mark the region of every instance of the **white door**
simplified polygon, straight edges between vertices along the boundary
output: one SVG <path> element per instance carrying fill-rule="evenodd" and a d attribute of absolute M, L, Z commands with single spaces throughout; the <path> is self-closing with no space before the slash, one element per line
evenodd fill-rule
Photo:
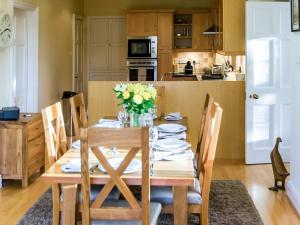
<path fill-rule="evenodd" d="M 291 78 L 290 67 L 291 63 L 290 54 L 290 4 L 287 2 L 246 2 L 246 27 L 247 49 L 247 73 L 246 96 L 246 132 L 247 136 L 246 153 L 246 164 L 270 163 L 270 153 L 274 146 L 276 137 L 281 137 L 283 141 L 280 147 L 284 161 L 289 161 L 289 156 L 291 131 Z"/>
<path fill-rule="evenodd" d="M 78 16 L 74 14 L 73 21 L 73 91 L 78 92 L 78 93 L 83 92 L 83 41 L 83 17 Z"/>
<path fill-rule="evenodd" d="M 16 34 L 15 45 L 15 74 L 14 81 L 15 89 L 14 87 L 15 95 L 15 104 L 24 112 L 28 112 L 27 108 L 27 104 L 28 98 L 27 100 L 28 84 L 28 28 L 28 22 L 27 15 L 26 11 L 18 9 L 14 9 L 14 17 Z"/>
<path fill-rule="evenodd" d="M 14 16 L 15 38 L 15 42 L 13 48 L 13 64 L 12 68 L 13 72 L 13 94 L 15 102 L 15 105 L 19 107 L 22 112 L 38 112 L 38 79 L 37 77 L 38 69 L 38 16 L 37 12 L 34 8 L 30 10 L 18 8 L 14 8 Z"/>

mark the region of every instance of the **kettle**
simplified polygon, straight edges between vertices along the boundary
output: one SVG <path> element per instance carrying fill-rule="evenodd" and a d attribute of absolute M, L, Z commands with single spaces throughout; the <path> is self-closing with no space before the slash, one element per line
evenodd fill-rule
<path fill-rule="evenodd" d="M 192 66 L 190 61 L 187 61 L 187 63 L 185 67 L 185 74 L 193 74 L 193 66 Z"/>

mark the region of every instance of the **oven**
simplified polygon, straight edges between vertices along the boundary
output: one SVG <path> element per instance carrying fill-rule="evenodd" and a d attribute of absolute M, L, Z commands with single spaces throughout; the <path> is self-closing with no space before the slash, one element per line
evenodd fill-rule
<path fill-rule="evenodd" d="M 127 61 L 127 65 L 129 74 L 129 81 L 157 81 L 157 60 L 153 59 L 142 59 L 144 60 L 138 59 L 139 60 L 134 59 L 130 59 Z"/>
<path fill-rule="evenodd" d="M 157 59 L 157 36 L 148 36 L 146 37 L 128 37 L 128 59 L 137 58 L 142 58 Z"/>

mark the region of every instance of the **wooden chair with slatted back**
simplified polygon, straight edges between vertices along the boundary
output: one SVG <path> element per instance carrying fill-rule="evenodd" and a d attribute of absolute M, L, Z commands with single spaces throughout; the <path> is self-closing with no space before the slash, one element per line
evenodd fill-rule
<path fill-rule="evenodd" d="M 218 104 L 214 102 L 209 110 L 208 121 L 204 126 L 204 131 L 201 143 L 204 147 L 203 146 L 203 151 L 201 155 L 201 162 L 198 168 L 198 179 L 200 183 L 201 189 L 201 205 L 195 204 L 191 204 L 189 207 L 189 213 L 200 213 L 200 217 L 201 225 L 209 225 L 208 215 L 209 201 L 209 196 L 211 184 L 213 167 L 216 151 L 219 133 L 221 122 L 223 110 Z"/>
<path fill-rule="evenodd" d="M 204 134 L 204 127 L 206 123 L 207 125 L 209 118 L 209 113 L 213 105 L 214 101 L 214 99 L 210 96 L 212 95 L 207 94 L 206 97 L 204 106 L 201 120 L 199 133 L 198 137 L 198 141 L 195 153 L 196 167 L 197 168 L 199 168 L 202 161 L 202 156 L 204 149 L 204 142 L 202 142 Z"/>
<path fill-rule="evenodd" d="M 209 196 L 213 165 L 217 144 L 222 115 L 222 108 L 216 103 L 212 101 L 211 107 L 207 107 L 207 113 L 205 121 L 203 127 L 203 133 L 202 138 L 198 139 L 202 142 L 198 144 L 203 146 L 203 150 L 200 164 L 198 176 L 195 180 L 195 186 L 188 189 L 187 198 L 189 205 L 189 213 L 199 214 L 200 216 L 201 225 L 208 225 L 208 212 Z M 163 213 L 173 213 L 173 202 L 172 187 L 166 187 L 162 188 L 160 187 L 152 187 L 151 190 L 151 200 L 157 202 L 161 202 L 163 205 Z"/>
<path fill-rule="evenodd" d="M 72 134 L 72 141 L 76 141 L 80 139 L 80 134 L 79 129 L 83 127 L 84 128 L 88 126 L 87 115 L 84 99 L 83 93 L 80 93 L 70 98 L 70 100 L 72 119 L 73 126 L 74 128 Z"/>
<path fill-rule="evenodd" d="M 56 103 L 56 104 L 49 106 L 42 110 L 42 114 L 46 143 L 48 159 L 49 166 L 53 165 L 56 161 L 58 159 L 67 151 L 67 141 L 62 111 L 61 102 Z M 53 225 L 59 225 L 60 198 L 60 190 L 59 185 L 53 183 L 52 187 L 53 207 Z"/>
<path fill-rule="evenodd" d="M 82 128 L 80 133 L 81 147 L 81 163 L 82 217 L 82 221 L 83 225 L 95 224 L 100 225 L 109 225 L 110 223 L 124 225 L 135 225 L 140 224 L 147 225 L 156 223 L 161 210 L 161 205 L 158 203 L 150 203 L 150 186 L 149 163 L 149 132 L 147 128 L 123 128 L 119 129 L 103 128 Z M 91 181 L 89 169 L 89 147 L 100 163 L 108 173 L 109 180 L 92 203 L 90 199 Z M 142 171 L 141 172 L 142 196 L 141 204 L 130 190 L 122 176 L 123 172 L 141 150 Z M 118 169 L 115 170 L 109 163 L 106 157 L 99 148 L 99 146 L 123 148 L 128 149 L 128 153 L 124 158 Z M 115 185 L 118 188 L 126 200 L 109 201 L 105 201 L 109 193 Z"/>
<path fill-rule="evenodd" d="M 159 117 L 164 117 L 165 115 L 164 106 L 165 102 L 164 104 L 165 92 L 165 86 L 157 86 L 155 87 L 157 91 L 157 97 L 156 101 L 157 115 Z"/>

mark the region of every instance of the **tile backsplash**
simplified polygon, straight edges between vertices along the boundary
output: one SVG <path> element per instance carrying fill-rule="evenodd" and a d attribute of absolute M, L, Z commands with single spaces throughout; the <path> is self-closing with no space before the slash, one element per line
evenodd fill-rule
<path fill-rule="evenodd" d="M 196 63 L 196 71 L 193 72 L 199 73 L 203 72 L 203 68 L 207 67 L 211 67 L 214 63 L 215 62 L 215 58 L 214 53 L 210 52 L 184 52 L 182 53 L 175 53 L 173 58 L 174 72 L 184 72 L 184 68 L 186 64 L 187 61 L 191 61 L 191 62 L 195 61 Z"/>

